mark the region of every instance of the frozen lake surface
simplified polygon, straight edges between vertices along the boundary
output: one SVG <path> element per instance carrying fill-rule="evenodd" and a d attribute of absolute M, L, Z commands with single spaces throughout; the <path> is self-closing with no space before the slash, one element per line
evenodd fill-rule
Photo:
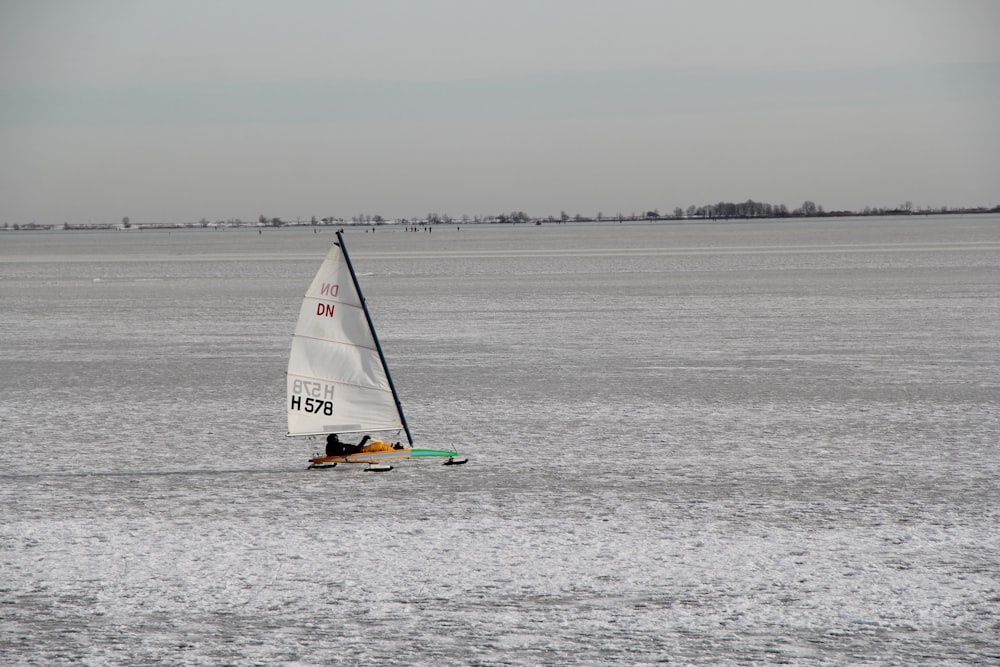
<path fill-rule="evenodd" d="M 410 462 L 385 475 L 304 469 L 318 442 L 284 438 L 284 369 L 301 297 L 334 238 L 330 229 L 0 233 L 0 662 L 13 665 L 228 664 L 474 665 L 609 664 L 984 665 L 1000 663 L 1000 216 L 858 220 L 440 227 L 431 232 L 347 229 L 346 237 L 418 447 L 456 447 L 472 459 L 466 467 Z"/>

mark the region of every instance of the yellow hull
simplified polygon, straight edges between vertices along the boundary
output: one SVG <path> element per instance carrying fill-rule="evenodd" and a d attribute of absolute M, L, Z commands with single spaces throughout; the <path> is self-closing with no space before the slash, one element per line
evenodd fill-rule
<path fill-rule="evenodd" d="M 450 450 L 413 449 L 393 449 L 391 447 L 387 450 L 360 452 L 346 455 L 326 456 L 317 456 L 308 460 L 313 466 L 320 467 L 342 463 L 353 463 L 376 464 L 391 460 L 433 458 L 451 458 L 457 456 L 457 452 Z"/>

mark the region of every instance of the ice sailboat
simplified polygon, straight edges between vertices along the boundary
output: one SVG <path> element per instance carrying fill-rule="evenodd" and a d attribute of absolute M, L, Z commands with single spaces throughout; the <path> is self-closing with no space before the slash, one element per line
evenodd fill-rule
<path fill-rule="evenodd" d="M 326 436 L 328 444 L 332 435 L 369 435 L 357 445 L 335 445 L 310 459 L 310 468 L 332 467 L 339 463 L 363 463 L 374 469 L 385 470 L 387 462 L 398 459 L 445 458 L 447 464 L 457 464 L 457 451 L 414 448 L 412 436 L 356 275 L 340 231 L 336 240 L 306 292 L 293 336 L 287 371 L 287 404 L 288 436 Z M 370 438 L 370 434 L 395 432 L 393 438 L 404 432 L 406 443 Z"/>

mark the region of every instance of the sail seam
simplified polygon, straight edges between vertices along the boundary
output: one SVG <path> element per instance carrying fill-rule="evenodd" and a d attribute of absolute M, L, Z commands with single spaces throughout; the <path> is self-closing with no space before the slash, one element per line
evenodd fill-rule
<path fill-rule="evenodd" d="M 342 300 L 328 299 L 307 294 L 304 297 L 305 300 L 309 300 L 340 305 L 347 307 L 351 307 L 359 310 L 363 307 L 361 305 Z"/>
<path fill-rule="evenodd" d="M 293 338 L 299 338 L 307 340 L 311 340 L 334 343 L 350 347 L 358 348 L 367 350 L 377 352 L 377 348 L 373 346 L 363 345 L 347 341 L 330 338 L 326 338 L 315 336 L 311 336 L 303 334 L 293 333 Z"/>

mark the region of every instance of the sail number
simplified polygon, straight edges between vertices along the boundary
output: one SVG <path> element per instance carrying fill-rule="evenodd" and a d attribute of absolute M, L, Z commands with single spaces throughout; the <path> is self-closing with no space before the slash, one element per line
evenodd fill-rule
<path fill-rule="evenodd" d="M 327 416 L 333 416 L 333 403 L 334 385 L 298 379 L 294 379 L 291 386 L 290 411 L 303 411 L 313 414 L 323 414 Z"/>

